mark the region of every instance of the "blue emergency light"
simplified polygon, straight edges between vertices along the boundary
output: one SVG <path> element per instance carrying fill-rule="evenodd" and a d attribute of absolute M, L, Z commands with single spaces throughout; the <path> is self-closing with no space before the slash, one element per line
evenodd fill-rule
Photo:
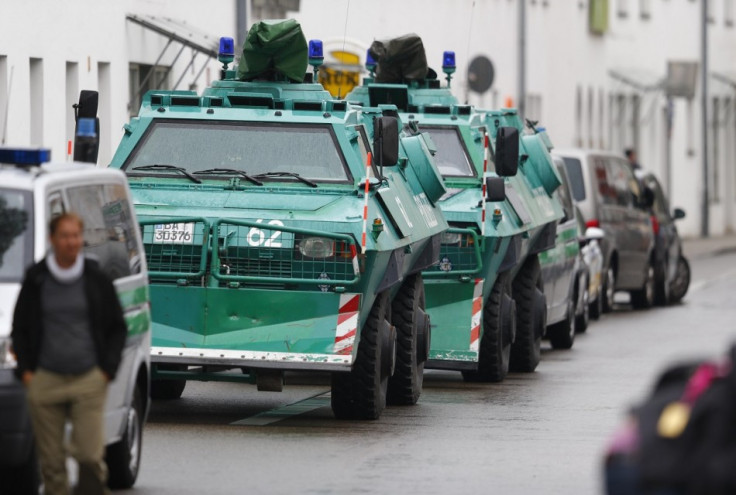
<path fill-rule="evenodd" d="M 89 137 L 93 138 L 97 136 L 96 127 L 96 118 L 82 118 L 80 117 L 77 122 L 76 136 L 81 137 Z"/>
<path fill-rule="evenodd" d="M 13 164 L 23 166 L 32 166 L 51 161 L 50 160 L 51 153 L 50 149 L 38 148 L 0 148 L 0 163 Z"/>
<path fill-rule="evenodd" d="M 454 71 L 456 68 L 455 55 L 455 51 L 444 51 L 443 54 L 443 61 L 442 65 L 443 71 L 447 73 L 447 69 L 451 69 Z"/>
<path fill-rule="evenodd" d="M 376 66 L 376 61 L 373 57 L 369 48 L 366 52 L 365 66 L 368 71 L 372 72 L 375 70 Z"/>
<path fill-rule="evenodd" d="M 219 45 L 218 60 L 224 64 L 228 64 L 232 62 L 234 58 L 234 42 L 233 38 L 227 37 L 221 37 L 220 40 Z"/>
<path fill-rule="evenodd" d="M 309 54 L 308 56 L 310 60 L 311 65 L 311 59 L 324 59 L 323 50 L 323 44 L 321 40 L 317 39 L 309 40 Z"/>

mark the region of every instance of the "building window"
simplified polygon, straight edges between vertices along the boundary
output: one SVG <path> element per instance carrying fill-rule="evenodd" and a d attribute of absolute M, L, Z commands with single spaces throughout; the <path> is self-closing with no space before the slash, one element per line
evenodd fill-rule
<path fill-rule="evenodd" d="M 74 141 L 75 123 L 76 125 L 75 114 L 73 106 L 77 102 L 79 89 L 78 64 L 77 62 L 66 62 L 66 96 L 65 109 L 66 131 L 65 137 L 68 140 Z"/>
<path fill-rule="evenodd" d="M 581 147 L 583 146 L 582 126 L 583 116 L 583 100 L 582 89 L 579 85 L 576 90 L 575 105 L 575 140 L 576 146 Z"/>
<path fill-rule="evenodd" d="M 595 133 L 594 116 L 595 105 L 594 104 L 594 91 L 592 87 L 588 87 L 587 110 L 587 129 L 588 139 L 587 146 L 591 148 L 595 146 L 594 143 L 595 138 L 594 137 Z"/>
<path fill-rule="evenodd" d="M 651 0 L 639 0 L 640 17 L 643 19 L 649 19 L 651 16 Z"/>
<path fill-rule="evenodd" d="M 605 110 L 605 93 L 603 88 L 599 88 L 599 99 L 598 106 L 599 104 L 598 121 L 598 129 L 599 141 L 596 145 L 601 149 L 605 149 L 604 135 L 605 129 L 605 122 L 604 118 Z"/>
<path fill-rule="evenodd" d="M 617 12 L 617 16 L 621 18 L 629 17 L 628 16 L 628 0 L 617 0 L 616 10 Z"/>
<path fill-rule="evenodd" d="M 712 134 L 711 139 L 712 149 L 711 153 L 712 159 L 710 168 L 709 189 L 709 199 L 711 203 L 720 203 L 719 182 L 720 176 L 721 154 L 721 129 L 720 114 L 721 102 L 718 97 L 712 97 L 712 114 L 711 118 L 712 126 Z"/>
<path fill-rule="evenodd" d="M 30 144 L 33 146 L 44 146 L 44 132 L 43 134 L 44 124 L 43 120 L 44 114 L 44 97 L 43 64 L 43 59 L 37 58 L 31 58 L 30 61 L 30 121 Z"/>
<path fill-rule="evenodd" d="M 138 115 L 143 96 L 147 91 L 155 89 L 168 90 L 170 86 L 169 79 L 170 67 L 164 66 L 154 66 L 145 64 L 131 63 L 129 67 L 129 86 L 130 90 L 129 107 L 129 113 L 131 117 Z"/>
<path fill-rule="evenodd" d="M 98 115 L 101 129 L 113 129 L 111 114 L 111 74 L 109 62 L 98 62 L 98 90 L 99 94 Z M 100 137 L 98 163 L 105 167 L 109 162 L 112 145 L 112 132 L 101 132 Z"/>

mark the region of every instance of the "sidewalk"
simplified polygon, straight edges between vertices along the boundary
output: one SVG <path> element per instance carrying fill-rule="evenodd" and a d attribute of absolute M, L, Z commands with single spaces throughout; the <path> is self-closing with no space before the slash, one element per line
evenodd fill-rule
<path fill-rule="evenodd" d="M 682 239 L 683 250 L 685 256 L 691 259 L 695 259 L 708 257 L 729 252 L 736 252 L 736 235 L 730 233 L 729 235 L 708 237 L 709 238 L 692 238 Z"/>

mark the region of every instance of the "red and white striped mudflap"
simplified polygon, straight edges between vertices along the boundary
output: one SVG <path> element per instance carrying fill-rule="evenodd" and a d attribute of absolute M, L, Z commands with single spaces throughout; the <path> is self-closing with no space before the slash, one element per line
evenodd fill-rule
<path fill-rule="evenodd" d="M 340 294 L 334 350 L 334 354 L 349 355 L 352 353 L 358 326 L 359 317 L 360 298 L 360 294 Z"/>
<path fill-rule="evenodd" d="M 483 299 L 483 279 L 476 279 L 474 287 L 472 305 L 471 329 L 470 336 L 470 351 L 479 352 L 480 334 L 482 321 Z"/>

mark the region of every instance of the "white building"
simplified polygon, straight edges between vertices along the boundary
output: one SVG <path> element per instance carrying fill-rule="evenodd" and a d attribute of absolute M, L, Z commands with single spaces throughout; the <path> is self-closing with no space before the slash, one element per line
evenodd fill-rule
<path fill-rule="evenodd" d="M 141 93 L 151 87 L 200 90 L 219 75 L 219 64 L 211 57 L 220 36 L 244 37 L 244 26 L 262 18 L 292 16 L 301 21 L 306 37 L 324 39 L 328 62 L 332 61 L 331 88 L 343 96 L 358 77 L 346 78 L 336 65 L 359 66 L 364 63 L 365 52 L 372 41 L 415 32 L 423 38 L 430 66 L 439 69 L 443 50 L 455 50 L 458 68 L 452 87 L 459 98 L 487 108 L 519 104 L 519 0 L 221 0 L 206 2 L 191 0 L 4 0 L 0 6 L 0 140 L 9 145 L 43 145 L 51 148 L 55 159 L 65 158 L 73 130 L 73 105 L 81 88 L 100 91 L 101 146 L 99 164 L 107 163 L 119 141 L 121 127 L 137 110 Z M 700 233 L 703 146 L 701 128 L 699 79 L 692 98 L 675 98 L 669 107 L 664 87 L 669 61 L 700 63 L 700 0 L 526 0 L 526 116 L 546 126 L 557 147 L 602 147 L 619 151 L 635 146 L 643 167 L 658 174 L 665 184 L 671 184 L 671 203 L 686 209 L 689 215 L 679 224 L 681 233 L 692 236 Z M 708 0 L 710 7 L 709 38 L 709 230 L 713 235 L 736 229 L 736 77 L 734 0 Z M 480 54 L 492 60 L 496 74 L 491 89 L 481 95 L 467 89 L 468 62 Z M 668 141 L 667 122 L 671 116 L 672 132 Z"/>

